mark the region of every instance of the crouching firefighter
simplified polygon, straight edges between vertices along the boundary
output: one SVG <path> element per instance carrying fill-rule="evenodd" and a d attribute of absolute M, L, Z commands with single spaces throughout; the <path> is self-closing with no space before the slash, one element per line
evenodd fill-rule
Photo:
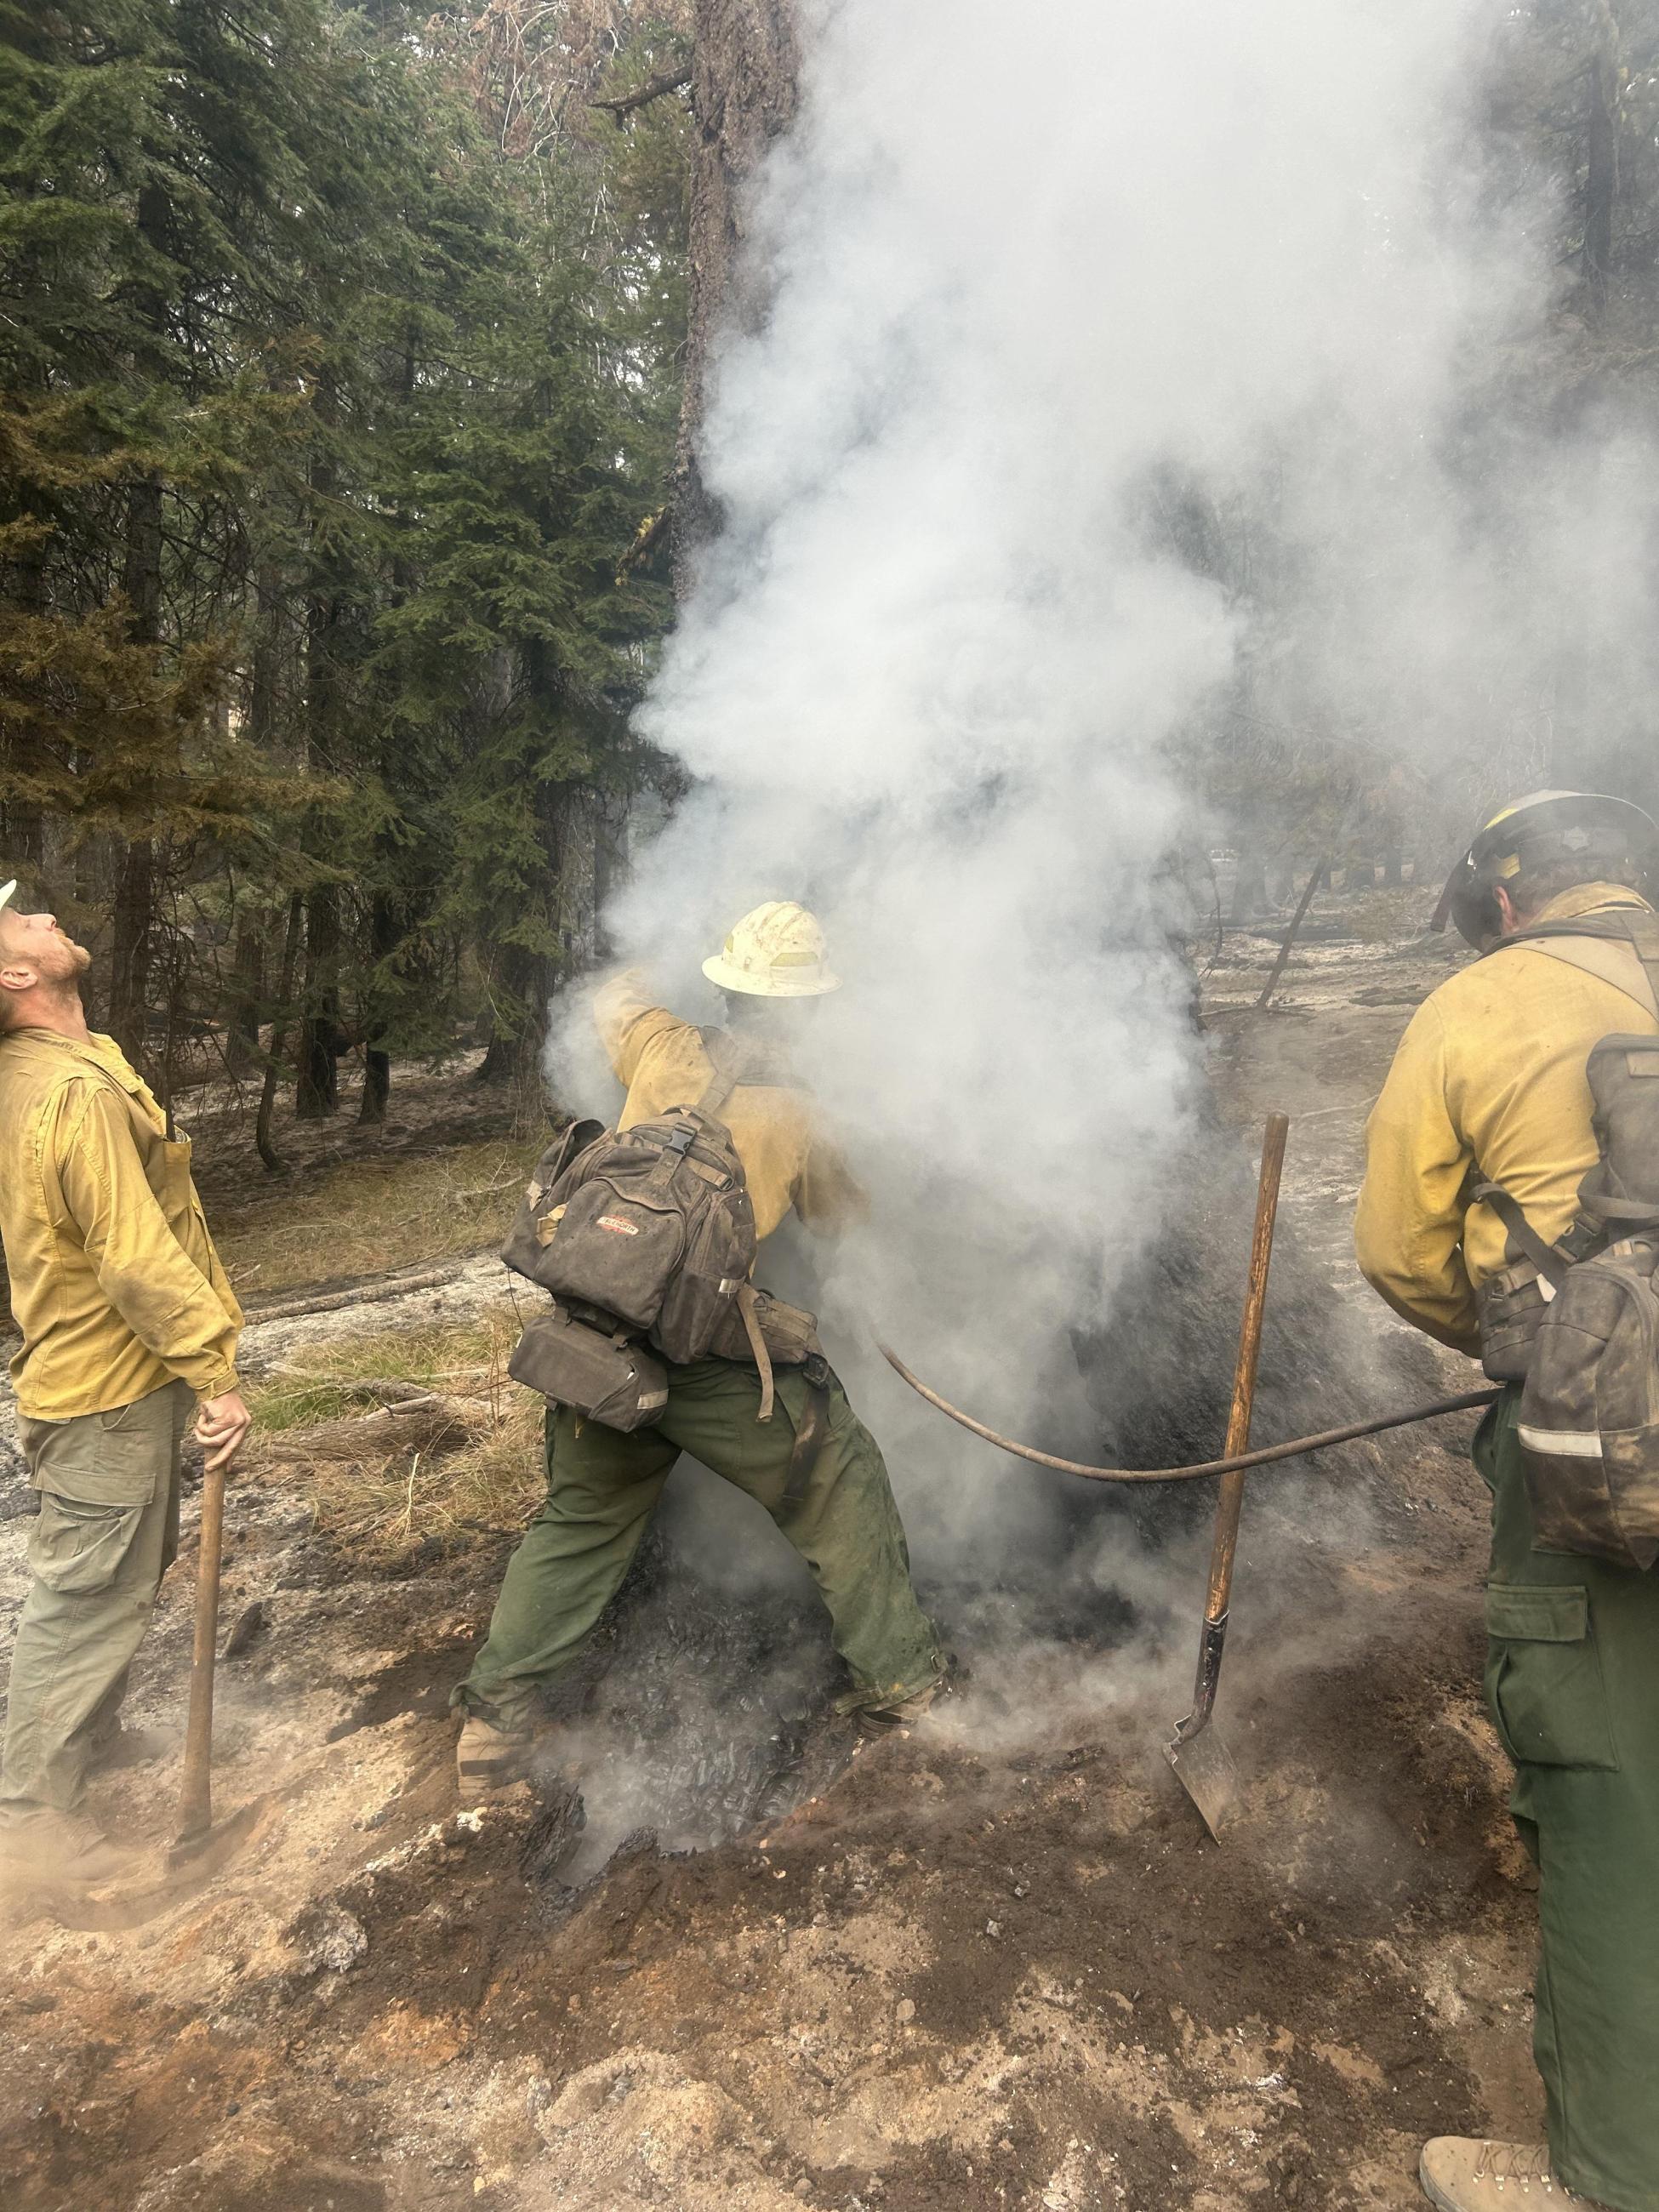
<path fill-rule="evenodd" d="M 1516 802 L 1480 831 L 1449 883 L 1441 911 L 1485 957 L 1440 985 L 1411 1020 L 1370 1123 L 1356 1236 L 1360 1267 L 1389 1304 L 1431 1336 L 1476 1358 L 1504 1389 L 1476 1437 L 1474 1458 L 1493 1497 L 1486 1691 L 1494 1721 L 1516 1771 L 1511 1811 L 1538 1868 L 1541 1936 L 1534 2051 L 1547 2095 L 1546 2144 L 1438 2138 L 1423 2151 L 1421 2182 L 1440 2212 L 1507 2212 L 1523 2197 L 1659 2212 L 1659 920 L 1648 902 L 1659 868 L 1659 831 L 1638 808 L 1612 798 L 1544 792 Z"/>
<path fill-rule="evenodd" d="M 793 1209 L 808 1226 L 835 1226 L 856 1194 L 815 1127 L 811 1100 L 789 1073 L 789 1039 L 808 1002 L 837 988 L 817 920 L 796 904 L 779 902 L 748 915 L 702 970 L 726 996 L 726 1026 L 702 1031 L 652 1003 L 635 970 L 605 985 L 594 1001 L 596 1024 L 627 1098 L 617 1130 L 576 1123 L 541 1158 L 502 1256 L 553 1297 L 526 1328 L 509 1371 L 545 1395 L 548 1494 L 508 1565 L 485 1642 L 453 1701 L 464 1710 L 457 1765 L 463 1793 L 509 1779 L 525 1758 L 541 1692 L 571 1665 L 623 1579 L 682 1450 L 761 1503 L 812 1571 L 853 1684 L 843 1705 L 875 1729 L 920 1717 L 943 1671 L 935 1632 L 914 1595 L 904 1534 L 880 1452 L 823 1358 L 812 1317 L 751 1285 L 756 1248 Z"/>

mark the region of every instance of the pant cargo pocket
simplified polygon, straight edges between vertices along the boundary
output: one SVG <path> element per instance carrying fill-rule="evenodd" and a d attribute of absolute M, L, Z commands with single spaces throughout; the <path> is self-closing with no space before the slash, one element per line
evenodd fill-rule
<path fill-rule="evenodd" d="M 1494 1585 L 1486 1590 L 1486 1617 L 1489 1644 L 1485 1686 L 1489 1706 L 1506 1751 L 1517 1765 L 1620 1768 L 1599 1653 L 1591 1630 L 1588 1589 L 1567 1585 Z"/>
<path fill-rule="evenodd" d="M 29 1540 L 28 1556 L 32 1573 L 46 1589 L 63 1595 L 91 1594 L 108 1589 L 129 1553 L 142 1516 L 141 1507 L 83 1502 L 42 1492 L 40 1515 Z"/>

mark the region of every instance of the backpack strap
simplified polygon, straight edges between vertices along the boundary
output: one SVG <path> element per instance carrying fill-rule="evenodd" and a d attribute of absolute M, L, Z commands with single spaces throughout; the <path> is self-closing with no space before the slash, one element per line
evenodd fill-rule
<path fill-rule="evenodd" d="M 772 1362 L 757 1316 L 757 1295 L 751 1283 L 744 1283 L 737 1292 L 738 1307 L 760 1377 L 761 1401 L 757 1420 L 763 1423 L 771 1420 L 775 1405 L 775 1382 Z"/>
<path fill-rule="evenodd" d="M 1505 938 L 1494 951 L 1527 945 L 1619 988 L 1650 1015 L 1659 1019 L 1659 916 L 1641 908 L 1618 908 L 1564 921 L 1540 922 Z M 1632 966 L 1631 953 L 1640 966 Z"/>
<path fill-rule="evenodd" d="M 1530 1224 L 1518 1202 L 1502 1187 L 1489 1182 L 1478 1182 L 1472 1194 L 1474 1200 L 1489 1206 L 1504 1224 L 1511 1240 L 1553 1289 L 1559 1289 L 1572 1262 L 1570 1255 L 1557 1246 L 1547 1243 Z"/>
<path fill-rule="evenodd" d="M 693 1106 L 696 1112 L 717 1119 L 732 1093 L 744 1079 L 746 1056 L 742 1047 L 726 1030 L 709 1029 L 698 1031 L 712 1070 L 709 1082 Z"/>
<path fill-rule="evenodd" d="M 697 1116 L 716 1121 L 732 1091 L 744 1079 L 745 1059 L 742 1048 L 724 1031 L 711 1030 L 698 1032 L 711 1067 L 711 1076 L 703 1091 L 690 1106 L 670 1109 L 681 1115 L 664 1143 L 662 1154 L 649 1180 L 653 1185 L 666 1186 L 700 1133 Z"/>

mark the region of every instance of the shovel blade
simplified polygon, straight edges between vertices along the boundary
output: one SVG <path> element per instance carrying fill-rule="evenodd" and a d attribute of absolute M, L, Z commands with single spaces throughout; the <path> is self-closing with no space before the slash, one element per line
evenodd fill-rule
<path fill-rule="evenodd" d="M 1231 1755 L 1212 1726 L 1206 1725 L 1186 1741 L 1176 1740 L 1165 1746 L 1165 1755 L 1178 1780 L 1196 1807 L 1212 1837 L 1218 1840 L 1241 1809 L 1242 1784 Z"/>

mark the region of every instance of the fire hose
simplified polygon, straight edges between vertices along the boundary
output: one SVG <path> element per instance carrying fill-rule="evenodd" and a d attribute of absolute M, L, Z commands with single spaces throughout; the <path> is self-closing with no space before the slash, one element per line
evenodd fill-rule
<path fill-rule="evenodd" d="M 1007 1453 L 1063 1473 L 1098 1480 L 1132 1483 L 1157 1483 L 1217 1476 L 1259 1468 L 1426 1420 L 1491 1407 L 1500 1395 L 1495 1388 L 1464 1393 L 1406 1411 L 1377 1417 L 1212 1461 L 1179 1467 L 1140 1469 L 1089 1465 L 1047 1453 L 1000 1434 L 955 1406 L 923 1382 L 889 1346 L 878 1346 L 889 1364 L 921 1398 L 964 1429 Z"/>

